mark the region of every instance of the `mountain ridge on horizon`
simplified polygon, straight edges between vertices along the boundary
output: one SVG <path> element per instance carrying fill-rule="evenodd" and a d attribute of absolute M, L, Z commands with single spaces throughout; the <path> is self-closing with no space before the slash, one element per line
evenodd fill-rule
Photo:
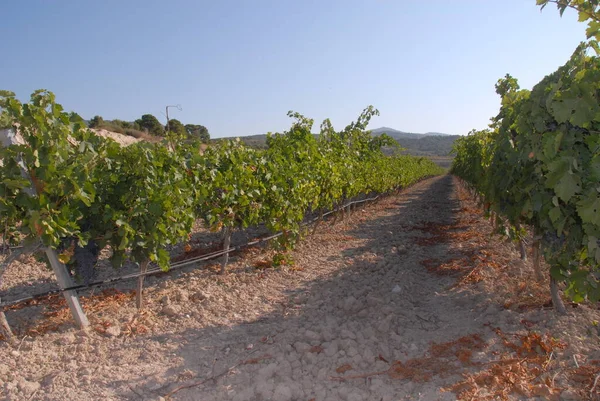
<path fill-rule="evenodd" d="M 370 130 L 375 137 L 385 133 L 398 142 L 401 147 L 405 149 L 403 153 L 420 156 L 439 156 L 446 157 L 449 155 L 455 140 L 461 136 L 434 132 L 421 133 L 413 133 L 396 130 L 388 127 L 382 127 Z M 213 139 L 217 141 L 220 140 L 238 138 L 249 146 L 260 148 L 266 147 L 267 134 L 257 134 L 244 136 L 217 138 Z"/>
<path fill-rule="evenodd" d="M 453 136 L 455 135 L 445 133 L 435 132 L 417 133 L 398 130 L 388 127 L 383 127 L 377 128 L 370 130 L 374 135 L 380 135 L 383 133 L 389 134 L 388 135 L 397 139 L 400 138 L 415 138 L 413 139 L 422 138 L 428 136 Z"/>

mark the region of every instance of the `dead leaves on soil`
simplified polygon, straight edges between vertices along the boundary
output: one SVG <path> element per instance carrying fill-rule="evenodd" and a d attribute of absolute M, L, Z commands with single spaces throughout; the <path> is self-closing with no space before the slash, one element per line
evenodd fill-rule
<path fill-rule="evenodd" d="M 351 365 L 349 364 L 344 364 L 340 366 L 336 369 L 336 373 L 343 374 L 348 371 L 353 369 Z"/>
<path fill-rule="evenodd" d="M 405 380 L 422 383 L 431 381 L 436 377 L 446 378 L 460 373 L 463 378 L 453 385 L 441 390 L 454 392 L 459 400 L 478 400 L 482 401 L 501 400 L 509 400 L 511 396 L 526 397 L 541 397 L 545 399 L 558 401 L 562 388 L 555 386 L 553 378 L 555 371 L 553 356 L 557 351 L 564 348 L 565 344 L 549 336 L 530 331 L 523 333 L 504 333 L 498 328 L 491 328 L 500 340 L 494 349 L 478 334 L 467 335 L 450 342 L 432 344 L 423 357 L 393 362 L 388 370 L 346 376 L 345 373 L 353 369 L 348 363 L 335 369 L 337 373 L 345 376 L 334 376 L 329 378 L 334 381 L 345 381 L 382 375 L 387 375 L 390 379 Z M 581 394 L 600 391 L 593 387 L 600 373 L 600 361 L 594 361 L 569 372 L 571 381 Z M 488 355 L 495 355 L 495 360 L 487 362 L 474 359 L 474 352 L 482 352 L 486 350 Z M 588 395 L 593 397 L 596 393 Z M 582 399 L 595 399 L 583 397 Z"/>
<path fill-rule="evenodd" d="M 506 351 L 499 354 L 499 358 L 495 361 L 485 364 L 486 368 L 478 372 L 463 374 L 464 379 L 444 390 L 456 393 L 459 400 L 508 400 L 511 393 L 526 397 L 543 397 L 547 399 L 558 399 L 561 389 L 554 386 L 550 371 L 553 353 L 559 349 L 563 349 L 565 345 L 549 336 L 531 332 L 521 335 L 513 335 L 517 338 L 517 342 L 509 341 L 509 335 L 502 332 L 498 327 L 492 330 L 499 336 Z"/>
<path fill-rule="evenodd" d="M 57 294 L 46 299 L 42 302 L 46 310 L 42 313 L 45 318 L 35 321 L 33 325 L 22 329 L 25 334 L 33 337 L 43 335 L 49 332 L 59 331 L 60 327 L 66 324 L 71 324 L 72 320 L 70 311 L 63 296 Z M 123 304 L 132 300 L 135 296 L 135 291 L 121 291 L 114 289 L 107 289 L 95 294 L 80 298 L 83 306 L 89 316 L 121 309 Z M 129 322 L 125 323 L 122 333 L 127 336 L 146 333 L 148 329 L 142 322 L 142 315 L 132 318 Z M 92 327 L 100 333 L 104 333 L 109 326 L 113 324 L 107 321 L 100 320 L 96 322 L 92 322 Z"/>
<path fill-rule="evenodd" d="M 393 379 L 403 379 L 421 383 L 430 381 L 434 376 L 447 377 L 454 374 L 462 368 L 476 365 L 471 359 L 473 350 L 483 350 L 487 345 L 483 339 L 477 334 L 472 334 L 460 338 L 454 341 L 439 344 L 435 343 L 431 345 L 425 357 L 410 359 L 406 361 L 394 361 L 388 369 L 383 371 L 347 376 L 334 376 L 329 379 L 336 381 L 345 381 L 353 379 L 370 377 L 380 375 L 386 375 Z M 343 374 L 352 369 L 352 365 L 346 364 L 335 369 L 338 374 Z M 385 362 L 387 362 L 380 354 L 379 359 Z"/>
<path fill-rule="evenodd" d="M 484 272 L 490 269 L 498 270 L 503 268 L 503 265 L 495 261 L 491 253 L 486 250 L 480 250 L 476 255 L 471 252 L 463 251 L 463 257 L 450 259 L 446 261 L 442 261 L 438 259 L 427 259 L 420 262 L 429 272 L 442 276 L 457 276 L 458 280 L 454 286 L 456 287 L 481 282 L 485 277 Z"/>
<path fill-rule="evenodd" d="M 446 243 L 453 241 L 459 243 L 466 243 L 470 241 L 482 242 L 488 239 L 486 235 L 471 229 L 471 224 L 473 220 L 472 216 L 467 217 L 461 216 L 456 224 L 448 225 L 444 225 L 432 222 L 425 222 L 419 225 L 415 225 L 409 229 L 413 230 L 417 230 L 430 235 L 427 237 L 418 237 L 413 240 L 418 246 L 431 246 Z"/>
<path fill-rule="evenodd" d="M 433 376 L 446 377 L 453 374 L 462 367 L 473 366 L 476 364 L 472 361 L 472 352 L 482 350 L 488 346 L 483 339 L 477 334 L 471 334 L 460 338 L 454 341 L 431 345 L 426 356 L 419 358 L 414 358 L 404 362 L 397 361 L 393 364 L 388 372 L 389 377 L 397 379 L 406 379 L 417 382 L 426 382 L 431 380 Z"/>
<path fill-rule="evenodd" d="M 420 262 L 429 272 L 442 276 L 455 276 L 457 280 L 453 287 L 460 287 L 480 283 L 492 294 L 503 300 L 505 308 L 511 308 L 521 311 L 533 308 L 551 307 L 547 279 L 541 282 L 536 280 L 531 269 L 525 269 L 523 262 L 507 255 L 504 246 L 496 246 L 502 241 L 497 237 L 490 241 L 491 226 L 483 217 L 480 209 L 476 207 L 463 190 L 459 190 L 459 198 L 464 205 L 456 217 L 456 223 L 451 225 L 442 225 L 429 222 L 412 227 L 428 235 L 427 237 L 419 237 L 414 239 L 415 243 L 421 246 L 429 246 L 446 243 L 452 246 L 452 251 L 460 256 L 445 260 L 439 259 L 427 259 Z"/>

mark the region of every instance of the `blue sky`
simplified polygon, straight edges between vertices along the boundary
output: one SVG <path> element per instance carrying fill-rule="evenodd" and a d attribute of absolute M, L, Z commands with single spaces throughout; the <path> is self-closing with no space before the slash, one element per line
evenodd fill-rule
<path fill-rule="evenodd" d="M 386 126 L 405 131 L 465 134 L 472 128 L 485 128 L 500 105 L 493 84 L 507 72 L 518 78 L 522 87 L 530 87 L 565 62 L 585 35 L 585 26 L 569 11 L 561 18 L 551 5 L 541 13 L 534 0 L 433 0 L 428 2 L 399 0 L 244 0 L 234 1 L 160 0 L 101 1 L 73 0 L 6 1 L 2 4 L 0 89 L 12 90 L 24 101 L 36 88 L 50 89 L 67 110 L 74 110 L 87 119 L 97 114 L 109 119 L 133 120 L 148 112 L 165 122 L 164 107 L 169 104 L 181 104 L 183 111 L 171 110 L 170 116 L 186 123 L 204 124 L 214 137 L 248 135 L 288 129 L 290 122 L 286 111 L 293 110 L 315 119 L 317 124 L 329 117 L 337 128 L 342 128 L 372 103 L 382 114 L 371 122 L 370 128 Z"/>

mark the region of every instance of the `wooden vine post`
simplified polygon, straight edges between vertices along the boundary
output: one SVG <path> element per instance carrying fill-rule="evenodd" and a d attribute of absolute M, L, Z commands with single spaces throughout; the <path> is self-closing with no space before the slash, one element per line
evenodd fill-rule
<path fill-rule="evenodd" d="M 138 278 L 136 297 L 136 308 L 140 311 L 143 307 L 143 287 L 145 275 L 146 272 L 149 264 L 149 260 L 146 260 L 140 263 L 140 274 L 141 274 Z"/>
<path fill-rule="evenodd" d="M 224 253 L 222 257 L 220 274 L 223 275 L 226 273 L 226 267 L 228 263 L 229 257 L 229 251 L 231 242 L 231 238 L 233 230 L 233 227 L 229 226 L 225 226 L 227 227 L 223 227 L 223 251 Z"/>
<path fill-rule="evenodd" d="M 72 287 L 74 284 L 68 271 L 65 265 L 60 262 L 56 253 L 51 247 L 45 247 L 45 253 L 53 270 L 60 288 L 61 289 Z M 70 309 L 72 315 L 78 327 L 83 329 L 89 327 L 89 322 L 82 308 L 77 292 L 74 289 L 69 291 L 64 291 L 63 295 Z M 18 134 L 11 130 L 5 129 L 0 131 L 0 139 L 3 146 L 7 146 L 19 144 Z M 29 191 L 29 195 L 34 196 L 38 195 L 35 191 L 33 184 Z M 25 166 L 22 166 L 22 173 L 24 177 L 30 178 L 26 172 Z"/>
<path fill-rule="evenodd" d="M 54 249 L 47 247 L 45 249 L 45 253 L 56 276 L 58 284 L 61 289 L 72 287 L 74 284 L 68 271 L 65 265 L 59 261 L 58 257 Z M 78 327 L 84 329 L 89 326 L 89 322 L 83 310 L 76 290 L 71 290 L 69 291 L 63 291 L 63 295 L 68 305 L 72 315 Z"/>

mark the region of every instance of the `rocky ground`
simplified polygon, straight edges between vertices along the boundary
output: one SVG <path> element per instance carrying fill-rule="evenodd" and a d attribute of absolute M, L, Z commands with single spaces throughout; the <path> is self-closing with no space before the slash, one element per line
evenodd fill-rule
<path fill-rule="evenodd" d="M 547 283 L 535 283 L 529 262 L 521 261 L 514 245 L 491 233 L 492 227 L 452 176 L 428 179 L 400 193 L 356 211 L 349 220 L 335 225 L 325 224 L 294 251 L 295 265 L 276 269 L 269 266 L 269 252 L 255 247 L 234 257 L 225 277 L 215 274 L 218 266 L 210 263 L 147 279 L 147 306 L 141 314 L 135 310 L 131 283 L 85 296 L 84 306 L 93 327 L 85 333 L 74 328 L 59 296 L 6 314 L 19 339 L 15 347 L 0 342 L 0 398 L 11 400 L 301 400 L 305 401 L 346 400 L 600 400 L 600 312 L 595 304 L 568 305 L 569 316 L 557 316 L 548 303 Z M 13 295 L 45 287 L 52 276 L 31 257 L 13 265 L 0 291 Z"/>

